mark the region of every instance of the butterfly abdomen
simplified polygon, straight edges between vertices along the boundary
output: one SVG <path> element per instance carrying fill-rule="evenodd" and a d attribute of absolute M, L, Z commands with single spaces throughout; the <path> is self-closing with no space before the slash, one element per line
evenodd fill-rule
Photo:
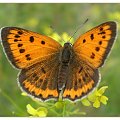
<path fill-rule="evenodd" d="M 67 78 L 69 71 L 69 64 L 71 57 L 71 47 L 70 43 L 66 43 L 65 42 L 64 47 L 61 54 L 60 63 L 59 71 L 58 76 L 58 89 L 61 90 L 64 88 L 67 80 Z"/>
<path fill-rule="evenodd" d="M 59 69 L 58 78 L 58 88 L 60 91 L 63 87 L 64 88 L 66 82 L 68 71 L 68 65 L 66 64 L 62 64 Z"/>

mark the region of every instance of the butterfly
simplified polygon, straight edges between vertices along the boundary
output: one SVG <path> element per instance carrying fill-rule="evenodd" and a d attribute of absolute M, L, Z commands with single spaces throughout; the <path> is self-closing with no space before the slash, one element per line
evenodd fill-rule
<path fill-rule="evenodd" d="M 100 80 L 100 76 L 98 68 L 102 66 L 111 49 L 116 37 L 117 24 L 113 21 L 110 21 L 103 23 L 96 27 L 90 30 L 82 35 L 72 44 L 69 42 L 64 43 L 64 46 L 63 46 L 53 39 L 44 35 L 39 34 L 31 31 L 16 27 L 5 27 L 1 29 L 1 34 L 2 44 L 7 57 L 14 67 L 20 70 L 18 78 L 19 87 L 29 95 L 44 101 L 51 99 L 59 99 L 60 95 L 63 99 L 67 99 L 73 101 L 79 100 L 87 95 L 96 88 Z"/>

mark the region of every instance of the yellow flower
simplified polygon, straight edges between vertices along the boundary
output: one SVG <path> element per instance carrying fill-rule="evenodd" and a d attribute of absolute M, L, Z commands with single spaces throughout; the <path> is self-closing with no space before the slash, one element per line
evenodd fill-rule
<path fill-rule="evenodd" d="M 31 115 L 37 117 L 46 117 L 47 116 L 47 112 L 48 112 L 46 108 L 44 107 L 39 107 L 38 109 L 34 109 L 29 103 L 26 107 L 27 107 L 27 112 Z"/>
<path fill-rule="evenodd" d="M 100 107 L 100 103 L 103 103 L 105 106 L 107 104 L 108 98 L 104 95 L 103 95 L 106 90 L 108 87 L 109 86 L 104 86 L 102 87 L 98 90 L 97 88 L 92 94 L 88 95 L 89 96 L 81 101 L 84 106 L 90 106 L 91 104 L 92 103 L 93 103 L 93 107 L 98 108 Z"/>
<path fill-rule="evenodd" d="M 89 100 L 85 98 L 81 100 L 81 101 L 84 106 L 90 106 L 91 104 Z"/>
<path fill-rule="evenodd" d="M 69 39 L 71 43 L 73 40 L 74 39 L 70 37 L 72 36 L 69 36 L 66 32 L 62 33 L 61 37 L 60 35 L 58 35 L 55 31 L 54 33 L 50 35 L 50 37 L 58 41 L 59 41 L 63 46 L 65 42 L 69 42 Z"/>
<path fill-rule="evenodd" d="M 22 92 L 21 95 L 24 96 L 28 96 L 26 92 Z"/>
<path fill-rule="evenodd" d="M 108 98 L 107 97 L 103 95 L 106 90 L 108 87 L 109 86 L 105 86 L 101 87 L 99 90 L 95 90 L 92 95 L 91 93 L 88 97 L 88 100 L 92 102 L 93 102 L 93 107 L 98 108 L 100 107 L 100 103 L 103 103 L 105 106 L 107 104 Z"/>

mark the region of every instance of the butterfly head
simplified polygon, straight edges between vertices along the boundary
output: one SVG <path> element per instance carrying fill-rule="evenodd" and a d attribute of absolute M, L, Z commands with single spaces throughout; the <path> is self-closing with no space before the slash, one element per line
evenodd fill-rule
<path fill-rule="evenodd" d="M 64 44 L 64 48 L 71 48 L 72 46 L 73 45 L 69 42 L 67 42 Z"/>

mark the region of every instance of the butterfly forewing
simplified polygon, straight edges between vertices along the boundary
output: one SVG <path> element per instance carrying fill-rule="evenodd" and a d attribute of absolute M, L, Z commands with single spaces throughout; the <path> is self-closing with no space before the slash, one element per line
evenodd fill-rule
<path fill-rule="evenodd" d="M 61 45 L 57 42 L 51 38 L 48 37 L 43 35 L 38 34 L 34 32 L 29 31 L 24 29 L 13 27 L 6 27 L 1 29 L 1 35 L 3 46 L 8 57 L 8 58 L 12 63 L 15 67 L 20 68 L 25 68 L 40 61 L 45 59 L 46 56 L 52 56 L 50 55 L 54 54 L 58 53 L 61 47 Z"/>
<path fill-rule="evenodd" d="M 104 62 L 114 42 L 116 35 L 116 23 L 114 22 L 108 22 L 104 23 L 92 29 L 79 37 L 75 43 L 74 42 L 73 48 L 76 54 L 79 58 L 83 60 L 89 64 L 90 64 L 96 68 L 98 68 L 103 65 Z"/>

